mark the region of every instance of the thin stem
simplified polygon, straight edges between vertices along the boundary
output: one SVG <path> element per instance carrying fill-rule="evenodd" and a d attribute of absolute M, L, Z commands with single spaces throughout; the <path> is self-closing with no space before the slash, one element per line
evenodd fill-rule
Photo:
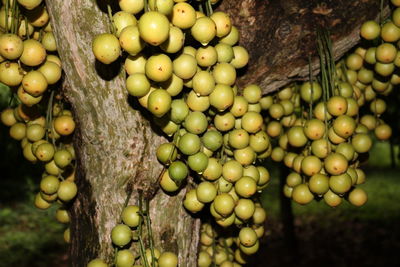
<path fill-rule="evenodd" d="M 146 199 L 146 222 L 148 234 L 149 239 L 149 243 L 151 252 L 152 259 L 151 263 L 152 267 L 155 267 L 155 261 L 156 259 L 154 251 L 154 243 L 152 230 L 151 225 L 150 211 L 149 204 L 150 200 Z"/>
<path fill-rule="evenodd" d="M 144 0 L 144 12 L 148 12 L 149 8 L 148 10 L 148 0 Z M 157 0 L 155 0 L 155 4 L 156 10 L 157 12 Z"/>
<path fill-rule="evenodd" d="M 8 25 L 9 9 L 9 0 L 6 0 L 5 7 L 5 30 L 7 34 L 9 32 Z"/>
<path fill-rule="evenodd" d="M 384 1 L 386 0 L 381 0 L 380 3 L 380 7 L 379 22 L 381 26 L 383 23 L 383 13 Z"/>
<path fill-rule="evenodd" d="M 111 25 L 111 30 L 112 34 L 116 35 L 114 34 L 116 34 L 116 30 L 113 19 L 112 10 L 111 6 L 108 3 L 107 7 L 108 15 Z"/>
<path fill-rule="evenodd" d="M 143 217 L 143 202 L 142 204 L 143 192 L 141 191 L 139 191 L 139 214 L 139 223 L 138 227 L 139 235 L 138 240 L 139 238 L 140 252 L 140 256 L 145 267 L 149 267 L 145 253 L 145 250 L 143 241 L 142 237 L 143 231 L 142 227 Z"/>
<path fill-rule="evenodd" d="M 309 114 L 308 119 L 310 120 L 312 119 L 313 107 L 313 103 L 314 89 L 313 82 L 314 84 L 313 78 L 311 62 L 311 55 L 309 55 L 309 77 L 311 88 L 311 94 L 309 106 Z"/>
<path fill-rule="evenodd" d="M 30 39 L 29 30 L 27 17 L 25 16 L 24 15 L 25 30 L 26 31 L 25 34 L 26 38 L 29 39 Z"/>

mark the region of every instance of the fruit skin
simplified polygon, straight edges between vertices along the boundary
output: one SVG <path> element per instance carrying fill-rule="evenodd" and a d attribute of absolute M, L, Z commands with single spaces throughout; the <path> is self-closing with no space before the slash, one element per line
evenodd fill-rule
<path fill-rule="evenodd" d="M 94 39 L 92 45 L 92 49 L 96 59 L 105 64 L 109 64 L 117 60 L 120 55 L 121 51 L 121 49 L 118 38 L 112 34 L 106 33 L 102 33 L 104 34 L 97 35 Z"/>
<path fill-rule="evenodd" d="M 154 11 L 150 11 L 143 14 L 140 18 L 138 24 L 139 32 L 142 39 L 146 42 L 154 46 L 158 46 L 159 45 L 168 39 L 170 27 L 169 22 L 166 16 L 158 12 Z"/>

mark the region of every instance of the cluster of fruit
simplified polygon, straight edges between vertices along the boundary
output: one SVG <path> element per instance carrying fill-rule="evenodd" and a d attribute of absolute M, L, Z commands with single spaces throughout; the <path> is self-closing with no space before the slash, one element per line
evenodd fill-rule
<path fill-rule="evenodd" d="M 255 163 L 258 159 L 265 159 L 271 152 L 269 137 L 263 129 L 264 125 L 262 110 L 262 92 L 260 87 L 253 84 L 243 89 L 243 95 L 239 95 L 236 85 L 236 71 L 247 64 L 249 56 L 245 48 L 237 44 L 239 40 L 239 32 L 232 24 L 230 17 L 225 12 L 213 12 L 210 0 L 190 4 L 185 1 L 162 0 L 148 2 L 147 10 L 143 10 L 144 6 L 133 9 L 132 1 L 119 1 L 121 10 L 112 15 L 114 34 L 105 33 L 96 36 L 93 42 L 93 52 L 97 60 L 105 64 L 110 64 L 119 58 L 122 50 L 128 54 L 125 63 L 125 69 L 128 75 L 126 85 L 129 94 L 135 97 L 141 105 L 153 114 L 155 124 L 159 126 L 165 134 L 171 137 L 171 142 L 163 144 L 157 149 L 157 158 L 165 167 L 160 179 L 160 187 L 169 195 L 190 183 L 194 188 L 187 191 L 183 204 L 190 213 L 197 213 L 207 207 L 215 221 L 214 227 L 233 228 L 244 228 L 247 234 L 257 238 L 251 242 L 238 242 L 237 247 L 240 254 L 254 254 L 259 248 L 258 238 L 262 236 L 265 215 L 261 221 L 254 218 L 262 209 L 256 195 L 268 185 L 270 177 L 267 169 Z M 231 261 L 223 264 L 219 260 L 216 264 L 222 266 L 231 266 L 235 260 L 230 257 Z M 209 249 L 204 251 L 210 259 L 214 258 L 213 250 Z"/>
<path fill-rule="evenodd" d="M 379 141 L 390 139 L 392 132 L 391 127 L 383 121 L 382 116 L 387 107 L 384 98 L 392 92 L 394 86 L 400 84 L 400 79 L 396 72 L 396 67 L 400 66 L 400 53 L 394 43 L 400 39 L 400 7 L 392 12 L 392 17 L 380 26 L 376 21 L 368 21 L 363 24 L 360 31 L 364 43 L 332 67 L 333 71 L 324 73 L 330 78 L 304 83 L 299 88 L 295 86 L 284 88 L 268 99 L 270 120 L 268 122 L 266 131 L 270 137 L 277 139 L 278 146 L 273 148 L 271 158 L 276 161 L 282 161 L 291 171 L 286 180 L 284 194 L 300 204 L 307 204 L 315 198 L 324 200 L 329 206 L 336 207 L 342 203 L 342 198 L 346 197 L 351 204 L 361 207 L 367 200 L 367 195 L 363 189 L 355 186 L 365 182 L 365 173 L 358 167 L 367 157 L 372 144 L 371 131 Z M 326 65 L 332 62 L 321 61 L 322 68 Z M 392 1 L 398 7 L 400 2 Z"/>
<path fill-rule="evenodd" d="M 12 92 L 14 98 L 11 102 L 12 106 L 2 111 L 1 116 L 2 123 L 10 128 L 9 132 L 11 137 L 20 142 L 24 157 L 32 163 L 42 162 L 45 170 L 40 183 L 40 191 L 35 198 L 35 206 L 40 209 L 46 209 L 57 201 L 62 205 L 56 213 L 56 219 L 62 223 L 69 223 L 69 214 L 63 205 L 71 201 L 77 193 L 77 187 L 74 181 L 74 169 L 73 162 L 75 155 L 70 136 L 75 128 L 75 123 L 69 110 L 63 108 L 62 98 L 57 91 L 60 87 L 60 81 L 62 72 L 61 61 L 56 53 L 57 49 L 48 14 L 41 0 L 34 1 L 20 0 L 3 0 L 3 5 L 0 10 L 0 27 L 3 32 L 0 36 L 0 82 L 8 86 Z M 67 229 L 64 235 L 67 242 L 69 239 L 69 230 Z"/>
<path fill-rule="evenodd" d="M 129 205 L 123 208 L 121 215 L 121 223 L 117 224 L 112 230 L 111 234 L 111 238 L 114 245 L 119 248 L 116 253 L 114 262 L 116 267 L 139 267 L 144 265 L 134 265 L 136 260 L 141 256 L 135 257 L 131 249 L 122 249 L 131 243 L 132 241 L 140 243 L 140 248 L 141 252 L 144 256 L 146 263 L 144 266 L 152 266 L 169 267 L 178 266 L 178 257 L 172 252 L 165 251 L 161 253 L 157 248 L 148 248 L 144 250 L 143 241 L 142 237 L 143 233 L 141 226 L 147 223 L 148 231 L 151 227 L 149 219 L 144 222 L 143 218 L 149 215 L 142 211 L 141 211 L 140 207 L 135 205 Z M 96 258 L 88 263 L 87 267 L 105 267 L 109 266 L 102 259 Z"/>

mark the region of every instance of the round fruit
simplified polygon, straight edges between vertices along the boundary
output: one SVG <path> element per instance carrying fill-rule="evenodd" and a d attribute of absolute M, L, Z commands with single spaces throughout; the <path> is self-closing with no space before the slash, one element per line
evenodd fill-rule
<path fill-rule="evenodd" d="M 115 35 L 107 33 L 102 33 L 104 34 L 97 35 L 94 39 L 92 45 L 92 49 L 96 59 L 105 64 L 109 64 L 113 62 L 119 58 L 121 52 L 121 48 L 119 42 L 119 41 Z"/>
<path fill-rule="evenodd" d="M 64 202 L 67 202 L 71 200 L 76 196 L 77 192 L 77 187 L 75 183 L 71 181 L 65 180 L 61 182 L 58 190 L 57 193 L 59 199 Z"/>
<path fill-rule="evenodd" d="M 61 115 L 54 120 L 54 128 L 57 133 L 64 136 L 72 134 L 75 128 L 75 123 L 72 117 L 67 115 Z"/>
<path fill-rule="evenodd" d="M 159 12 L 155 11 L 150 11 L 144 13 L 139 20 L 138 25 L 140 36 L 143 40 L 150 44 L 154 46 L 158 46 L 159 45 L 168 39 L 170 27 L 169 22 L 166 16 Z"/>
<path fill-rule="evenodd" d="M 122 224 L 118 224 L 113 228 L 111 232 L 111 236 L 112 242 L 116 245 L 120 247 L 122 247 L 128 244 L 131 240 L 132 234 L 130 228 L 126 225 Z"/>
<path fill-rule="evenodd" d="M 145 70 L 146 76 L 150 79 L 154 81 L 159 82 L 167 81 L 172 75 L 173 67 L 171 59 L 166 55 L 164 54 L 158 54 L 151 56 L 146 62 L 145 66 Z"/>
<path fill-rule="evenodd" d="M 349 194 L 348 198 L 350 203 L 356 206 L 360 206 L 364 205 L 367 201 L 368 198 L 366 193 L 363 189 L 359 188 L 354 188 Z"/>
<path fill-rule="evenodd" d="M 310 203 L 314 198 L 313 194 L 310 191 L 309 187 L 305 184 L 300 184 L 295 187 L 294 188 L 292 194 L 292 198 L 296 203 L 304 205 Z"/>

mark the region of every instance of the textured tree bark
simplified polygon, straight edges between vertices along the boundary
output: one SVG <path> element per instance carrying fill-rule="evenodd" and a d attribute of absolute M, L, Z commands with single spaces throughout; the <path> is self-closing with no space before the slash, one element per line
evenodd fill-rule
<path fill-rule="evenodd" d="M 316 28 L 327 28 L 331 35 L 336 60 L 360 41 L 359 30 L 361 25 L 364 21 L 374 19 L 378 20 L 380 11 L 380 0 L 272 0 L 223 0 L 218 8 L 228 12 L 241 33 L 241 43 L 250 53 L 250 63 L 238 82 L 239 88 L 251 83 L 259 84 L 265 93 L 271 92 L 293 81 L 308 79 L 309 72 L 308 63 L 309 54 L 312 56 L 312 68 L 316 75 L 319 69 L 319 62 L 316 51 Z M 382 15 L 387 16 L 389 10 L 386 5 Z"/>
<path fill-rule="evenodd" d="M 107 32 L 109 23 L 106 14 L 99 9 L 103 4 L 94 0 L 48 0 L 47 4 L 57 42 L 59 53 L 63 63 L 63 69 L 66 75 L 64 94 L 71 104 L 77 124 L 77 131 L 75 135 L 75 146 L 78 164 L 77 181 L 79 192 L 72 208 L 71 235 L 72 243 L 70 249 L 72 265 L 82 267 L 93 258 L 100 257 L 112 263 L 113 248 L 110 236 L 111 230 L 118 222 L 123 205 L 129 190 L 133 190 L 130 203 L 138 204 L 138 190 L 142 190 L 144 195 L 149 197 L 155 193 L 155 197 L 150 202 L 151 216 L 156 247 L 160 249 L 178 253 L 180 266 L 195 266 L 198 240 L 199 221 L 190 217 L 182 207 L 183 189 L 177 196 L 169 197 L 160 191 L 154 192 L 158 185 L 157 181 L 161 168 L 155 157 L 156 146 L 166 140 L 156 134 L 152 130 L 148 120 L 128 104 L 125 83 L 120 70 L 120 61 L 109 67 L 95 61 L 91 48 L 92 39 L 96 34 Z"/>

